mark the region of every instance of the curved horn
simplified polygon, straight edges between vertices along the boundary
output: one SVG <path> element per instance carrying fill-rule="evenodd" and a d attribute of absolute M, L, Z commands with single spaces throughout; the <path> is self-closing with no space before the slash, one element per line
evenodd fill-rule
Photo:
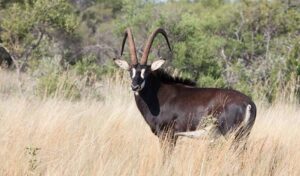
<path fill-rule="evenodd" d="M 145 65 L 147 62 L 149 53 L 153 42 L 157 34 L 161 33 L 164 37 L 165 38 L 167 43 L 170 50 L 171 52 L 171 49 L 170 44 L 168 39 L 167 34 L 164 29 L 160 28 L 157 29 L 152 33 L 148 39 L 146 44 L 144 50 L 141 61 L 141 65 Z"/>
<path fill-rule="evenodd" d="M 125 32 L 122 44 L 121 55 L 122 56 L 124 49 L 125 43 L 128 36 L 128 41 L 130 52 L 132 65 L 136 65 L 138 62 L 137 63 L 137 58 L 136 49 L 134 41 L 130 28 L 127 28 Z"/>

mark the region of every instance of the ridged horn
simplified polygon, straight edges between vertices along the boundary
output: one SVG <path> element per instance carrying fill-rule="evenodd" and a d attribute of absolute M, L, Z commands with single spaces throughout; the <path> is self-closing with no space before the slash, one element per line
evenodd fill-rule
<path fill-rule="evenodd" d="M 167 43 L 170 50 L 171 51 L 170 43 L 169 42 L 166 31 L 164 29 L 160 28 L 159 28 L 155 30 L 149 37 L 145 46 L 141 60 L 140 64 L 142 65 L 146 65 L 147 63 L 149 53 L 153 42 L 155 38 L 159 33 L 163 35 Z"/>
<path fill-rule="evenodd" d="M 152 33 L 148 39 L 144 49 L 143 55 L 141 61 L 141 65 L 146 65 L 147 63 L 148 58 L 152 44 L 154 40 L 157 35 L 158 34 L 162 34 L 165 38 L 167 42 L 168 46 L 170 50 L 171 51 L 172 51 L 169 40 L 167 34 L 165 30 L 161 28 L 156 29 L 153 33 Z"/>
<path fill-rule="evenodd" d="M 129 51 L 130 50 L 131 61 L 132 65 L 136 65 L 138 63 L 137 58 L 136 49 L 134 41 L 131 30 L 129 29 L 131 28 L 127 28 L 125 31 L 123 40 L 122 44 L 121 55 L 122 56 L 124 49 L 125 43 L 128 36 Z"/>

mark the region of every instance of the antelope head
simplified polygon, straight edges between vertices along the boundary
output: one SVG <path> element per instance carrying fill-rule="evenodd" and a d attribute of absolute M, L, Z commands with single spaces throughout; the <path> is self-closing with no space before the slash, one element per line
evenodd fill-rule
<path fill-rule="evenodd" d="M 165 63 L 165 59 L 159 59 L 155 61 L 151 64 L 147 66 L 148 55 L 149 55 L 152 44 L 155 38 L 159 33 L 163 35 L 167 43 L 170 50 L 171 52 L 171 49 L 167 35 L 164 29 L 160 28 L 156 29 L 149 37 L 144 48 L 141 60 L 138 62 L 134 40 L 130 29 L 128 27 L 125 32 L 124 38 L 122 43 L 121 56 L 122 57 L 126 40 L 128 38 L 129 49 L 130 51 L 131 62 L 130 64 L 126 61 L 122 59 L 114 59 L 114 62 L 121 68 L 129 71 L 131 79 L 132 80 L 131 87 L 134 92 L 137 92 L 141 91 L 144 87 L 148 77 L 152 71 L 154 71 L 158 69 Z"/>

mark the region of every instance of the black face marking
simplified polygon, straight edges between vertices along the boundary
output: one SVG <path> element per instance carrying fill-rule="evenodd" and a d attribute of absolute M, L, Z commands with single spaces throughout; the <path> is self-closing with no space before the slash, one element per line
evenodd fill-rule
<path fill-rule="evenodd" d="M 147 76 L 147 72 L 149 69 L 149 67 L 145 65 L 140 65 L 139 64 L 132 66 L 132 68 L 130 70 L 130 76 L 132 80 L 132 82 L 131 87 L 133 91 L 140 91 L 144 87 L 146 78 Z"/>

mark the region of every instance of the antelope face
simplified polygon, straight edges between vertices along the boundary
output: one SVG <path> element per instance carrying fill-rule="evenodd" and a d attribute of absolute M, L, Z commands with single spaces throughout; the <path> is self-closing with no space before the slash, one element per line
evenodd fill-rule
<path fill-rule="evenodd" d="M 164 64 L 165 60 L 162 59 L 154 61 L 151 65 L 147 65 L 148 56 L 154 39 L 157 35 L 158 34 L 162 34 L 166 40 L 166 41 L 171 52 L 171 49 L 167 36 L 166 32 L 161 28 L 156 29 L 150 36 L 148 39 L 144 48 L 143 54 L 139 62 L 137 57 L 135 44 L 134 41 L 130 28 L 127 28 L 125 32 L 122 44 L 121 54 L 121 58 L 123 53 L 126 40 L 128 37 L 129 50 L 130 52 L 131 62 L 130 66 L 125 60 L 119 59 L 114 59 L 115 63 L 120 67 L 123 69 L 127 70 L 130 72 L 130 76 L 132 80 L 131 86 L 132 90 L 136 93 L 140 91 L 144 88 L 146 84 L 147 78 L 151 73 L 151 72 L 156 70 L 162 66 Z"/>
<path fill-rule="evenodd" d="M 131 87 L 134 92 L 136 92 L 142 90 L 144 88 L 145 84 L 146 77 L 148 76 L 149 72 L 149 67 L 145 66 L 142 66 L 138 64 L 138 65 L 133 66 L 130 70 L 130 76 L 132 80 Z"/>
<path fill-rule="evenodd" d="M 149 76 L 152 70 L 153 71 L 154 71 L 158 69 L 164 64 L 165 60 L 159 60 L 155 61 L 150 65 L 142 65 L 138 64 L 131 66 L 124 60 L 119 59 L 115 59 L 115 63 L 121 68 L 129 71 L 131 80 L 132 80 L 131 87 L 131 89 L 135 92 L 141 91 L 144 87 L 146 83 L 148 75 Z"/>

